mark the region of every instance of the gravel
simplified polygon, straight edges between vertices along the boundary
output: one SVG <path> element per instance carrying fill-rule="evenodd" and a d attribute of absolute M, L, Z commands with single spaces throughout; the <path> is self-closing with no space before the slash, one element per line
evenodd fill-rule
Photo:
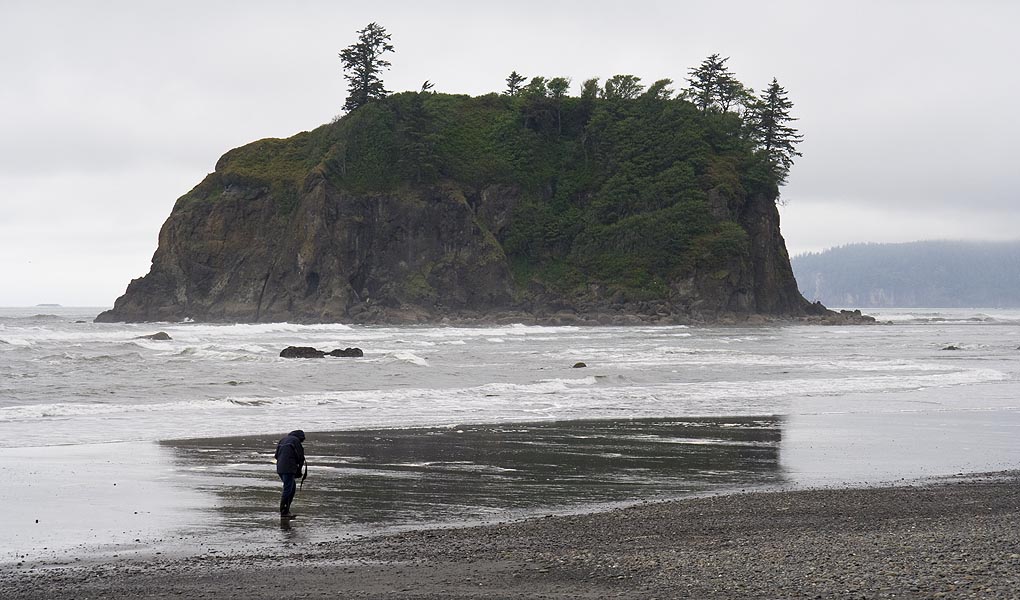
<path fill-rule="evenodd" d="M 962 476 L 904 487 L 744 493 L 646 504 L 601 513 L 529 519 L 525 521 L 459 529 L 421 530 L 386 536 L 304 545 L 278 551 L 268 548 L 225 554 L 115 562 L 109 559 L 80 566 L 12 565 L 0 566 L 0 598 L 12 600 L 43 598 L 406 598 L 411 599 L 514 598 L 1020 598 L 1020 471 Z"/>

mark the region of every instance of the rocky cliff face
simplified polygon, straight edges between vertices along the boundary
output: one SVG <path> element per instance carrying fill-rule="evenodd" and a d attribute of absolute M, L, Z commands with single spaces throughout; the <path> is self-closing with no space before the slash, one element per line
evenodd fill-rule
<path fill-rule="evenodd" d="M 614 322 L 621 316 L 655 317 L 667 321 L 712 320 L 725 315 L 802 315 L 812 308 L 797 291 L 774 204 L 762 197 L 740 209 L 737 218 L 748 233 L 750 253 L 747 259 L 732 261 L 725 268 L 699 272 L 671 284 L 668 296 L 637 301 L 618 295 L 608 295 L 595 283 L 584 293 L 563 297 L 536 283 L 526 290 L 515 282 L 499 239 L 519 198 L 515 189 L 497 184 L 472 193 L 451 185 L 431 186 L 398 194 L 360 195 L 337 190 L 321 177 L 309 180 L 295 207 L 289 209 L 265 187 L 225 186 L 215 202 L 180 201 L 162 228 L 150 273 L 131 282 L 112 310 L 102 313 L 97 320 L 106 321 L 323 322 L 433 322 L 444 318 L 527 317 L 541 318 L 574 313 L 579 317 Z"/>
<path fill-rule="evenodd" d="M 513 192 L 496 186 L 481 193 L 479 209 L 472 207 L 462 191 L 453 186 L 438 186 L 398 195 L 353 195 L 332 188 L 323 178 L 311 178 L 291 212 L 265 188 L 225 187 L 216 202 L 180 202 L 162 229 L 150 274 L 131 282 L 125 295 L 99 320 L 116 321 L 182 320 L 255 322 L 282 321 L 433 320 L 448 312 L 507 310 L 513 306 L 514 288 L 505 255 L 490 230 L 498 225 L 500 204 L 513 201 Z"/>
<path fill-rule="evenodd" d="M 752 314 L 794 316 L 824 309 L 810 305 L 797 291 L 773 199 L 765 194 L 707 194 L 702 222 L 682 261 L 670 262 L 669 278 L 644 290 L 620 285 L 578 269 L 569 271 L 583 280 L 566 287 L 553 276 L 527 276 L 516 266 L 529 260 L 526 247 L 517 242 L 514 256 L 506 249 L 514 227 L 534 194 L 509 179 L 466 184 L 447 176 L 430 181 L 385 186 L 382 192 L 344 184 L 352 158 L 348 137 L 328 144 L 267 140 L 228 153 L 201 184 L 179 200 L 162 228 L 150 273 L 131 282 L 112 310 L 99 314 L 98 321 L 333 322 L 435 322 L 443 319 L 476 320 L 508 319 L 525 321 L 613 323 L 639 319 L 666 322 L 686 322 Z M 621 256 L 640 241 L 619 241 Z M 569 259 L 581 265 L 584 258 L 575 249 Z M 286 171 L 276 156 L 287 155 Z"/>

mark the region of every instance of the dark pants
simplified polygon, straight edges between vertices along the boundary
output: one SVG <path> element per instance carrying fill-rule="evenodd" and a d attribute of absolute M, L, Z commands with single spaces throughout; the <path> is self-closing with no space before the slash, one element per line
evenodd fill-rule
<path fill-rule="evenodd" d="M 289 506 L 296 493 L 296 474 L 291 473 L 278 474 L 283 483 L 283 487 L 281 499 L 281 506 Z"/>

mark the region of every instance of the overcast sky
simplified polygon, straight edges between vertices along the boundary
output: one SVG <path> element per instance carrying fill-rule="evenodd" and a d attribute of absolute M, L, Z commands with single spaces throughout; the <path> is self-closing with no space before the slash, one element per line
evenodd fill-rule
<path fill-rule="evenodd" d="M 502 90 L 507 73 L 571 77 L 576 90 L 584 79 L 629 72 L 649 83 L 668 76 L 684 86 L 687 70 L 712 52 L 731 57 L 728 64 L 741 82 L 760 90 L 775 76 L 789 92 L 804 142 L 783 194 L 782 228 L 791 255 L 854 242 L 893 242 L 926 239 L 1017 239 L 1020 235 L 1017 116 L 1020 3 L 1005 1 L 761 2 L 546 1 L 481 2 L 429 1 L 190 2 L 0 0 L 0 306 L 47 304 L 109 306 L 131 280 L 147 273 L 160 227 L 177 199 L 200 181 L 227 150 L 264 137 L 287 137 L 330 121 L 339 112 L 346 95 L 337 53 L 356 39 L 356 31 L 373 20 L 388 28 L 396 51 L 384 80 L 391 91 L 417 90 L 426 78 L 441 92 L 480 94 Z"/>

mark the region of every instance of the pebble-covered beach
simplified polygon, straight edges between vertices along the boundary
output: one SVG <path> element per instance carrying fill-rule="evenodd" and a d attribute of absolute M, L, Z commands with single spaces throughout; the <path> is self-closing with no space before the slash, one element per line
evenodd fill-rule
<path fill-rule="evenodd" d="M 101 598 L 633 598 L 1020 598 L 1020 472 L 963 476 L 903 487 L 742 493 L 648 504 L 593 514 L 548 517 L 480 527 L 420 531 L 295 547 L 281 553 L 263 548 L 235 553 L 125 561 L 106 559 L 76 566 L 31 564 L 5 566 L 0 577 L 0 596 L 6 599 Z"/>

